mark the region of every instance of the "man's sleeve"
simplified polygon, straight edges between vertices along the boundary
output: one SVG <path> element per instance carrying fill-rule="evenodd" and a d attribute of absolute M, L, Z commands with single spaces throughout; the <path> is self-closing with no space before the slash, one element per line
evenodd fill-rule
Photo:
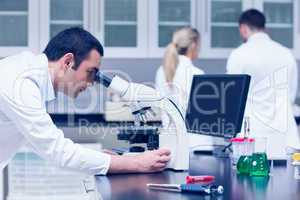
<path fill-rule="evenodd" d="M 298 70 L 297 63 L 294 57 L 292 55 L 292 61 L 289 73 L 288 81 L 290 94 L 290 99 L 292 104 L 294 104 L 297 96 L 298 84 Z"/>
<path fill-rule="evenodd" d="M 237 55 L 235 51 L 233 51 L 230 55 L 227 61 L 226 72 L 228 74 L 242 74 L 243 72 L 243 71 L 240 61 L 239 62 L 240 58 Z"/>
<path fill-rule="evenodd" d="M 111 157 L 107 154 L 85 148 L 78 144 L 73 143 L 70 139 L 64 138 L 63 132 L 54 125 L 42 102 L 42 99 L 40 91 L 37 85 L 32 80 L 24 79 L 21 84 L 17 84 L 17 86 L 11 95 L 3 93 L 0 94 L 0 101 L 4 110 L 7 115 L 15 124 L 20 132 L 26 140 L 40 156 L 55 163 L 58 166 L 77 170 L 92 174 L 106 174 L 109 168 Z"/>

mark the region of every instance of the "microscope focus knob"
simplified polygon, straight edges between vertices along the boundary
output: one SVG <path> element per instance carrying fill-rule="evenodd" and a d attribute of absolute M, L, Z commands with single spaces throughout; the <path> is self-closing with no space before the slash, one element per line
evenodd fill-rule
<path fill-rule="evenodd" d="M 129 152 L 144 152 L 145 150 L 145 148 L 140 146 L 133 146 L 129 148 Z"/>

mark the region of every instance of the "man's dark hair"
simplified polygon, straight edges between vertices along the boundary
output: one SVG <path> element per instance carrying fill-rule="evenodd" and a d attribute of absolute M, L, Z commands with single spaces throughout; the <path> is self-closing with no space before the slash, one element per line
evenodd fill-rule
<path fill-rule="evenodd" d="M 239 21 L 239 25 L 244 24 L 248 25 L 250 28 L 251 29 L 257 30 L 261 30 L 265 29 L 265 25 L 266 21 L 264 14 L 258 10 L 254 9 L 250 9 L 245 11 L 240 15 Z"/>
<path fill-rule="evenodd" d="M 95 49 L 103 57 L 104 53 L 103 47 L 99 41 L 89 32 L 81 28 L 77 27 L 72 27 L 74 28 L 69 28 L 64 30 L 60 32 L 50 40 L 45 49 L 43 53 L 45 53 L 49 61 L 55 61 L 59 59 L 63 56 L 68 53 L 72 53 L 74 55 L 75 65 L 73 68 L 76 70 L 83 60 L 87 58 L 91 50 Z"/>

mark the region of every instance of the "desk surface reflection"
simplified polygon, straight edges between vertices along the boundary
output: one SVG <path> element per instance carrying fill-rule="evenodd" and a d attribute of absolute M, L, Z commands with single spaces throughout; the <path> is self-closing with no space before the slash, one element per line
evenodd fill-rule
<path fill-rule="evenodd" d="M 101 195 L 104 200 L 108 199 L 119 200 L 117 199 L 127 200 L 137 199 L 152 200 L 168 199 L 177 200 L 209 199 L 226 200 L 252 200 L 256 199 L 260 200 L 277 200 L 275 199 L 294 200 L 300 200 L 300 180 L 295 180 L 293 176 L 294 170 L 292 165 L 288 162 L 288 164 L 283 166 L 275 166 L 271 169 L 271 173 L 269 177 L 255 177 L 241 176 L 236 174 L 236 170 L 231 168 L 230 158 L 216 158 L 212 156 L 202 155 L 195 155 L 191 154 L 190 161 L 190 168 L 189 172 L 181 172 L 165 171 L 160 173 L 144 174 L 135 174 L 100 176 L 96 177 L 97 187 Z M 224 194 L 220 196 L 203 196 L 195 194 L 185 194 L 170 192 L 150 190 L 146 187 L 146 183 L 165 183 L 180 184 L 185 182 L 185 178 L 188 174 L 193 175 L 214 175 L 216 178 L 216 184 L 224 186 Z"/>

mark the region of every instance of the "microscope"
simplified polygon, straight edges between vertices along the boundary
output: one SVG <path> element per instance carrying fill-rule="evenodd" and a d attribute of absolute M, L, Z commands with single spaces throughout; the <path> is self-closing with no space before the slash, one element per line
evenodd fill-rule
<path fill-rule="evenodd" d="M 131 143 L 147 143 L 147 150 L 152 150 L 160 148 L 165 148 L 171 150 L 171 159 L 168 164 L 167 168 L 174 170 L 188 170 L 189 166 L 189 145 L 187 131 L 184 117 L 181 111 L 171 98 L 161 97 L 156 90 L 148 86 L 141 84 L 129 82 L 118 76 L 113 76 L 112 78 L 99 71 L 97 71 L 94 81 L 100 83 L 113 92 L 119 95 L 123 101 L 128 104 L 135 120 L 134 126 L 121 129 L 117 139 L 122 140 L 127 140 Z M 150 127 L 146 125 L 148 115 L 154 112 L 152 108 L 157 108 L 168 116 L 169 120 L 169 123 L 159 128 Z M 130 149 L 135 152 L 143 152 L 144 149 L 137 147 Z"/>

